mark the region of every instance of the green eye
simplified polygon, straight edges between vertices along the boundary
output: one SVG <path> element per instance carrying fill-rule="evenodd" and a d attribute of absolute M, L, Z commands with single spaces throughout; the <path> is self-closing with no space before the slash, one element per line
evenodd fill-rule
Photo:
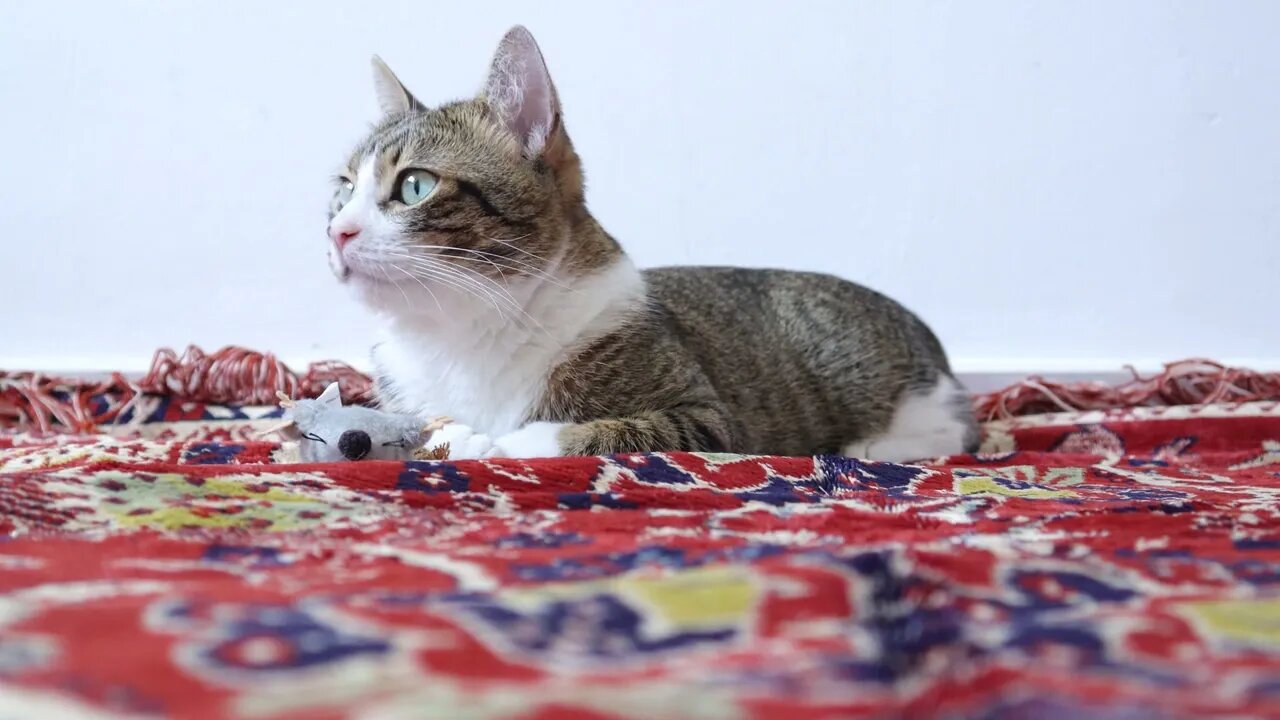
<path fill-rule="evenodd" d="M 340 206 L 347 204 L 351 199 L 354 189 L 354 184 L 348 180 L 343 180 L 341 185 L 337 193 L 337 200 Z"/>
<path fill-rule="evenodd" d="M 401 176 L 396 199 L 408 206 L 416 205 L 428 197 L 437 185 L 437 178 L 428 171 L 417 169 L 412 169 L 404 172 Z"/>

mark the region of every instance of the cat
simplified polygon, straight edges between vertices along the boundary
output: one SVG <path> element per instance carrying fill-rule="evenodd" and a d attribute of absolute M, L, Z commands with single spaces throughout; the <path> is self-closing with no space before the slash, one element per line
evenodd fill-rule
<path fill-rule="evenodd" d="M 795 455 L 841 453 L 875 460 L 905 461 L 973 451 L 979 433 L 967 394 L 953 376 L 940 342 L 923 322 L 893 299 L 848 281 L 817 273 L 725 267 L 674 267 L 640 270 L 586 209 L 582 166 L 566 131 L 557 92 L 537 43 L 526 29 L 516 26 L 501 41 L 479 96 L 431 108 L 417 100 L 379 58 L 373 57 L 375 87 L 383 116 L 336 177 L 328 226 L 330 269 L 382 318 L 382 337 L 373 350 L 378 402 L 392 412 L 456 418 L 431 441 L 449 443 L 454 457 L 535 457 L 655 451 L 689 451 Z"/>

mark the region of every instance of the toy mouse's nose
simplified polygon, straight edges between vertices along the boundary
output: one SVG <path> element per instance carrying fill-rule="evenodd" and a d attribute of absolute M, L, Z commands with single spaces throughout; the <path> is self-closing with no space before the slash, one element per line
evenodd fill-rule
<path fill-rule="evenodd" d="M 338 444 L 339 449 L 343 456 L 349 460 L 359 460 L 367 455 L 371 449 L 371 438 L 366 432 L 359 430 L 347 430 L 341 434 Z"/>

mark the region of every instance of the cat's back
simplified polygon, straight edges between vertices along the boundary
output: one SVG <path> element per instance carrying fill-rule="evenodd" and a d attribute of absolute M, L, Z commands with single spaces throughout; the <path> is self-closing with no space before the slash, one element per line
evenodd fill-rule
<path fill-rule="evenodd" d="M 806 308 L 824 308 L 829 304 L 846 313 L 895 313 L 903 310 L 898 303 L 871 289 L 850 281 L 825 273 L 764 268 L 751 268 L 724 266 L 671 266 L 646 269 L 642 273 L 653 297 L 677 314 L 723 310 L 736 313 L 756 311 L 774 314 Z"/>
<path fill-rule="evenodd" d="M 643 272 L 651 302 L 660 309 L 668 329 L 699 362 L 723 396 L 740 409 L 775 414 L 785 398 L 796 400 L 792 412 L 801 413 L 828 407 L 834 425 L 877 407 L 889 413 L 903 393 L 929 389 L 951 373 L 942 346 L 926 325 L 898 302 L 870 288 L 830 275 L 813 272 L 710 266 L 652 268 Z"/>
<path fill-rule="evenodd" d="M 652 300 L 666 311 L 677 325 L 688 326 L 699 336 L 710 334 L 720 341 L 739 340 L 756 346 L 764 339 L 801 341 L 807 348 L 813 343 L 859 344 L 883 354 L 886 361 L 907 360 L 897 357 L 907 352 L 947 372 L 946 358 L 938 341 L 920 319 L 893 299 L 862 285 L 825 273 L 774 269 L 715 266 L 680 266 L 648 269 L 642 272 Z"/>

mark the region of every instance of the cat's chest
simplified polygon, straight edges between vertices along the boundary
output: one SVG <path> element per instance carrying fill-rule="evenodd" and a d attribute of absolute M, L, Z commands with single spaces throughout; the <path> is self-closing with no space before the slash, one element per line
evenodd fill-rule
<path fill-rule="evenodd" d="M 517 430 L 545 393 L 554 353 L 536 347 L 510 346 L 482 338 L 471 338 L 470 342 L 422 337 L 388 336 L 376 346 L 373 353 L 378 375 L 380 400 L 383 406 L 393 411 L 427 416 L 446 415 L 481 432 L 496 436 Z"/>

